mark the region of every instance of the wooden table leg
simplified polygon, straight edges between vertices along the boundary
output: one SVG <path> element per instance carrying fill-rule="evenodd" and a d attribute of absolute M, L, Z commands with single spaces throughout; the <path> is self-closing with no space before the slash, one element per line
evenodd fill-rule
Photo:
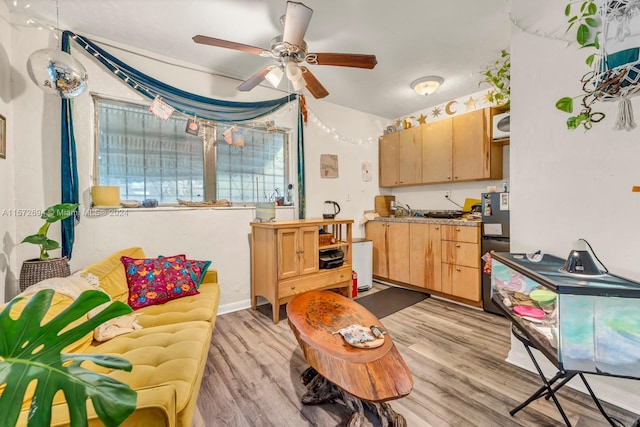
<path fill-rule="evenodd" d="M 381 422 L 382 426 L 403 427 L 407 426 L 406 421 L 402 415 L 395 412 L 387 402 L 379 403 L 364 401 L 348 393 L 326 379 L 313 368 L 309 366 L 300 376 L 301 382 L 307 387 L 307 391 L 303 396 L 301 400 L 304 405 L 312 405 L 338 401 L 343 404 L 348 408 L 352 410 L 352 414 L 346 424 L 347 427 L 360 427 L 365 419 L 364 408 L 367 407 L 378 417 Z"/>

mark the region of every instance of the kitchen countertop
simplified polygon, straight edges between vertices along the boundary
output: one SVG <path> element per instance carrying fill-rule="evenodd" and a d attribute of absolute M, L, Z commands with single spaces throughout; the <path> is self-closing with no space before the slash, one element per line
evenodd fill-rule
<path fill-rule="evenodd" d="M 445 218 L 432 218 L 426 217 L 404 216 L 398 217 L 375 217 L 372 221 L 389 222 L 393 222 L 420 223 L 427 223 L 434 224 L 453 225 L 464 226 L 479 227 L 482 222 L 479 220 L 468 220 L 464 218 L 453 219 Z"/>

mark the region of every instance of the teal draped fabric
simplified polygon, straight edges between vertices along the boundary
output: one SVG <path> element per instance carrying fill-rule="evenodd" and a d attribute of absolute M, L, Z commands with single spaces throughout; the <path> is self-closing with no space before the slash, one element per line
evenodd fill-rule
<path fill-rule="evenodd" d="M 61 103 L 61 203 L 79 203 L 78 179 L 76 157 L 76 148 L 73 127 L 72 111 L 73 103 L 71 99 L 62 98 Z M 79 212 L 76 208 L 74 215 L 61 221 L 62 256 L 71 259 L 73 246 L 75 238 L 75 225 L 79 218 Z M 61 48 L 65 52 L 70 53 L 70 47 L 68 38 L 63 38 Z"/>
<path fill-rule="evenodd" d="M 306 214 L 305 184 L 304 150 L 304 125 L 301 102 L 299 104 L 297 134 L 297 156 L 298 178 L 298 213 L 299 219 L 304 219 Z"/>
<path fill-rule="evenodd" d="M 150 100 L 157 97 L 178 111 L 189 116 L 221 122 L 237 122 L 253 120 L 269 115 L 288 103 L 296 99 L 298 94 L 290 94 L 285 97 L 274 100 L 255 102 L 237 102 L 220 100 L 201 96 L 184 91 L 157 80 L 131 67 L 109 53 L 87 38 L 73 33 L 67 30 L 63 34 L 63 39 L 71 37 L 77 44 L 93 56 L 108 70 L 117 76 L 134 90 Z"/>
<path fill-rule="evenodd" d="M 155 79 L 131 67 L 105 51 L 87 38 L 65 30 L 62 36 L 62 50 L 70 53 L 70 39 L 74 40 L 106 68 L 134 90 L 149 99 L 161 98 L 161 100 L 178 111 L 189 116 L 220 122 L 237 122 L 253 120 L 269 115 L 288 103 L 298 98 L 296 93 L 279 99 L 257 102 L 236 102 L 213 99 L 186 92 Z M 78 203 L 78 180 L 76 160 L 76 148 L 73 127 L 72 100 L 62 98 L 61 138 L 62 156 L 61 172 L 62 194 L 62 202 Z M 62 221 L 62 255 L 71 258 L 74 239 L 74 225 L 79 218 L 76 210 L 76 216 Z M 300 217 L 304 218 L 304 157 L 301 126 L 299 123 L 298 142 L 298 178 L 300 202 Z"/>

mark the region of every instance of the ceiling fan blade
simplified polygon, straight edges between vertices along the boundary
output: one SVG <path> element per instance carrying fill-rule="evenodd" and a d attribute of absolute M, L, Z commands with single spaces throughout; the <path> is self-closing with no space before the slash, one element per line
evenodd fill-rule
<path fill-rule="evenodd" d="M 325 65 L 373 69 L 377 63 L 375 55 L 352 54 L 336 53 L 309 53 L 305 59 L 308 64 Z"/>
<path fill-rule="evenodd" d="M 203 44 L 237 50 L 252 54 L 259 55 L 266 51 L 265 50 L 254 46 L 243 44 L 211 37 L 201 35 L 197 35 L 192 38 L 195 43 Z"/>
<path fill-rule="evenodd" d="M 313 13 L 313 10 L 301 3 L 297 2 L 288 1 L 286 11 L 283 35 L 283 42 L 297 46 L 301 46 Z"/>
<path fill-rule="evenodd" d="M 326 97 L 329 93 L 313 74 L 304 66 L 299 66 L 302 71 L 302 75 L 306 83 L 306 87 L 313 96 L 317 99 Z"/>
<path fill-rule="evenodd" d="M 237 90 L 245 92 L 253 89 L 265 79 L 265 77 L 271 70 L 270 66 L 267 66 L 259 71 L 251 77 L 240 84 L 237 88 Z"/>

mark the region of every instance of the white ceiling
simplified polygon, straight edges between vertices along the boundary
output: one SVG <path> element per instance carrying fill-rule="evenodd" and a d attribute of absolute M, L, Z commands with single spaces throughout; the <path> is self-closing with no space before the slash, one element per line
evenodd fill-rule
<path fill-rule="evenodd" d="M 302 0 L 315 11 L 305 37 L 309 52 L 329 52 L 375 54 L 379 63 L 373 70 L 315 65 L 308 66 L 329 92 L 326 101 L 383 117 L 393 119 L 478 91 L 488 86 L 478 86 L 481 71 L 498 58 L 502 49 L 509 49 L 510 39 L 509 0 Z M 271 59 L 233 50 L 197 44 L 192 41 L 192 36 L 200 34 L 268 49 L 272 38 L 281 33 L 279 19 L 286 9 L 286 0 L 58 0 L 59 27 L 82 34 L 121 43 L 208 68 L 218 73 L 244 80 L 265 66 L 275 62 Z M 56 0 L 5 0 L 15 22 L 31 17 L 35 22 L 56 24 Z M 444 78 L 444 83 L 436 93 L 426 97 L 417 95 L 408 85 L 415 79 L 429 75 L 438 75 Z"/>

